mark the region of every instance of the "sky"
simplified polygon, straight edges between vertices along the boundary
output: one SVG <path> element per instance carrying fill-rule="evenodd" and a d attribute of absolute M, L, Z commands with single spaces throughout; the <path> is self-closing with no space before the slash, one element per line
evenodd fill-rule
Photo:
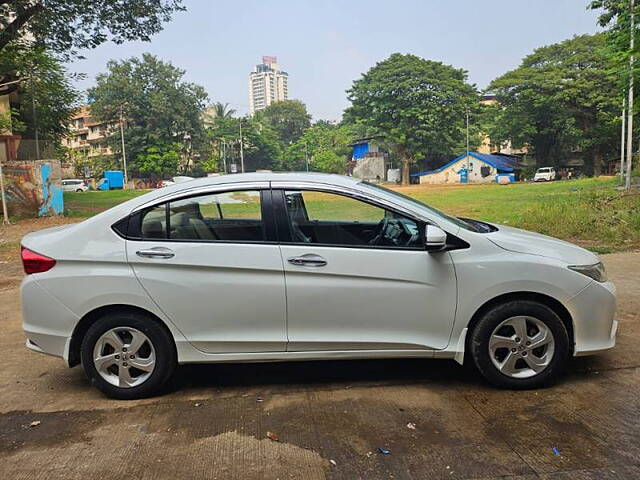
<path fill-rule="evenodd" d="M 185 79 L 204 86 L 212 102 L 228 103 L 242 115 L 248 111 L 247 75 L 265 54 L 277 56 L 282 69 L 289 73 L 289 97 L 304 102 L 314 119 L 338 120 L 348 103 L 345 91 L 367 70 L 394 52 L 411 53 L 427 59 L 439 61 L 468 71 L 469 81 L 484 89 L 492 79 L 518 66 L 523 57 L 538 47 L 558 42 L 576 35 L 597 32 L 596 12 L 586 10 L 587 0 L 281 0 L 183 0 L 188 11 L 175 14 L 172 21 L 148 42 L 130 42 L 120 45 L 109 43 L 95 49 L 81 52 L 86 58 L 69 65 L 70 70 L 86 74 L 86 79 L 78 81 L 78 88 L 85 89 L 93 85 L 97 74 L 105 70 L 108 59 L 123 59 L 149 52 L 186 71 Z"/>

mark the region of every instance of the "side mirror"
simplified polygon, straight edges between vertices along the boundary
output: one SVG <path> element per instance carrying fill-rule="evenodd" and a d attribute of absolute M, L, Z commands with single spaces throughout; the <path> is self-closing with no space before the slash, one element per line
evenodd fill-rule
<path fill-rule="evenodd" d="M 445 231 L 435 225 L 427 224 L 425 230 L 425 249 L 428 251 L 440 251 L 445 249 L 446 245 L 447 235 Z"/>

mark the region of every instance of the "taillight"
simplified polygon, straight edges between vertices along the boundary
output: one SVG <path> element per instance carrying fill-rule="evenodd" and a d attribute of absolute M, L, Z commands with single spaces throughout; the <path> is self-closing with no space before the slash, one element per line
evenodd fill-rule
<path fill-rule="evenodd" d="M 56 262 L 54 259 L 45 256 L 32 251 L 24 247 L 21 247 L 21 257 L 25 273 L 29 274 L 46 272 L 55 266 Z"/>

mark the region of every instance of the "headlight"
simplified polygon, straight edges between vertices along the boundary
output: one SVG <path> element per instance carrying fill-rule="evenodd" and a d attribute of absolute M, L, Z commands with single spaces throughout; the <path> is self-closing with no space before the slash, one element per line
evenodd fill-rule
<path fill-rule="evenodd" d="M 570 269 L 585 275 L 591 278 L 596 281 L 601 282 L 607 282 L 607 277 L 606 272 L 603 264 L 600 262 L 593 265 L 573 266 L 569 266 Z"/>

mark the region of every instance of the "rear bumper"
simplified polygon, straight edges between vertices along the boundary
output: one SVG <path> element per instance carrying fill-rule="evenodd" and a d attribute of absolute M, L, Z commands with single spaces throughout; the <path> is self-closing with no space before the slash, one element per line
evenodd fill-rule
<path fill-rule="evenodd" d="M 594 281 L 569 301 L 570 312 L 573 318 L 575 343 L 574 355 L 578 356 L 594 354 L 613 348 L 615 345 L 618 323 L 615 319 L 616 305 L 616 288 L 611 282 L 599 283 Z"/>
<path fill-rule="evenodd" d="M 70 342 L 73 330 L 78 320 L 77 316 L 40 286 L 34 278 L 27 276 L 23 281 L 21 288 L 23 325 L 23 329 L 27 338 L 26 347 L 33 351 L 63 358 L 68 366 L 69 350 Z"/>

